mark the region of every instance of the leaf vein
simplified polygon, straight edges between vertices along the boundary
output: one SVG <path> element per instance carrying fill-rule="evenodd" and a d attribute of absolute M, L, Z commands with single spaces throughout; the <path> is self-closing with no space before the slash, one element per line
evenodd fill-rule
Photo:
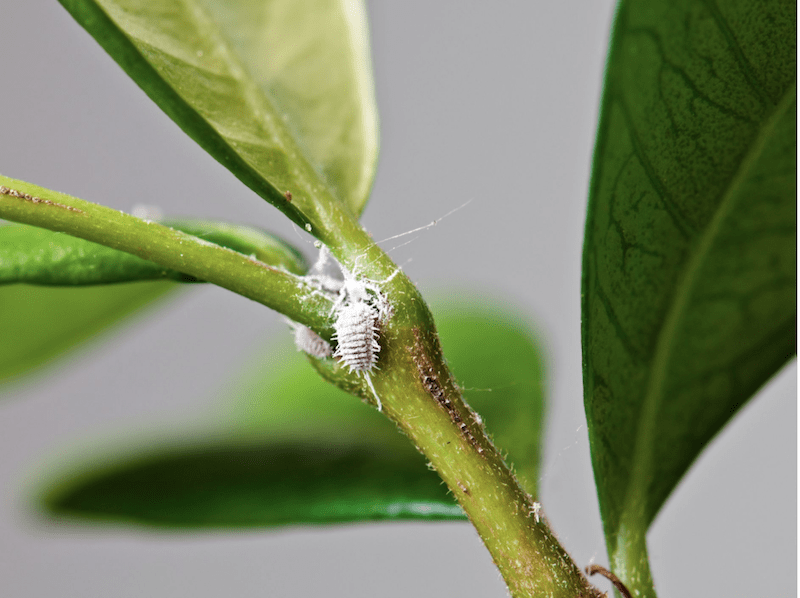
<path fill-rule="evenodd" d="M 638 134 L 628 107 L 624 99 L 619 95 L 617 101 L 619 102 L 633 148 L 633 153 L 637 158 L 667 213 L 680 233 L 688 239 L 696 235 L 697 230 L 687 222 L 676 203 L 659 177 L 653 165 L 649 159 Z"/>
<path fill-rule="evenodd" d="M 727 43 L 736 61 L 739 65 L 744 77 L 750 86 L 757 95 L 760 101 L 767 107 L 774 108 L 775 104 L 769 97 L 764 88 L 763 83 L 759 81 L 754 69 L 747 58 L 735 35 L 717 6 L 715 0 L 703 0 L 713 19 Z"/>

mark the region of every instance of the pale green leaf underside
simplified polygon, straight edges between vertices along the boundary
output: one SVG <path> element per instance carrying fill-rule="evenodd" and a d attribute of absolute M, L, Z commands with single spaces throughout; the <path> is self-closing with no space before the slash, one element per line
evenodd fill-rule
<path fill-rule="evenodd" d="M 246 184 L 301 225 L 314 218 L 320 202 L 342 200 L 358 215 L 366 202 L 374 174 L 377 152 L 377 120 L 372 87 L 365 14 L 361 3 L 342 0 L 317 0 L 313 2 L 228 0 L 60 0 L 67 9 L 165 112 L 187 133 Z"/>
<path fill-rule="evenodd" d="M 584 254 L 583 323 L 585 401 L 595 473 L 608 544 L 615 572 L 645 595 L 651 594 L 644 536 L 660 507 L 704 446 L 754 392 L 794 354 L 796 331 L 796 146 L 795 2 L 738 1 L 718 4 L 710 0 L 657 1 L 633 0 L 621 3 L 613 35 L 595 156 Z"/>
<path fill-rule="evenodd" d="M 225 38 L 259 87 L 284 116 L 284 120 L 314 165 L 339 198 L 345 201 L 357 216 L 363 211 L 371 190 L 378 152 L 378 120 L 373 85 L 366 11 L 361 0 L 309 0 L 302 2 L 287 0 L 197 0 L 219 26 Z"/>

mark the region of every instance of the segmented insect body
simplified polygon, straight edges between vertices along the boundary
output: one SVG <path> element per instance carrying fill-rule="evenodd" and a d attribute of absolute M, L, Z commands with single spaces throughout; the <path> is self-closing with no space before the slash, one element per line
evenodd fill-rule
<path fill-rule="evenodd" d="M 372 383 L 370 372 L 375 369 L 381 347 L 379 343 L 380 324 L 392 315 L 392 308 L 382 290 L 382 285 L 392 280 L 399 271 L 399 267 L 387 280 L 375 281 L 361 277 L 345 268 L 332 257 L 326 247 L 322 245 L 319 258 L 305 278 L 317 288 L 316 292 L 335 300 L 330 313 L 335 317 L 333 341 L 338 345 L 332 354 L 351 370 L 363 376 L 376 400 L 378 410 L 382 410 L 382 404 Z M 319 339 L 323 345 L 307 345 L 301 331 L 296 330 L 296 344 L 300 349 L 318 357 L 330 356 L 314 353 L 317 349 L 324 351 L 330 348 L 323 339 Z M 327 273 L 328 267 L 336 263 L 344 279 L 337 279 Z"/>
<path fill-rule="evenodd" d="M 334 338 L 337 342 L 337 348 L 333 355 L 341 360 L 351 371 L 361 374 L 367 383 L 376 401 L 377 410 L 382 411 L 382 404 L 371 380 L 370 372 L 375 368 L 381 347 L 379 341 L 379 324 L 391 315 L 392 309 L 379 287 L 381 283 L 357 278 L 343 268 L 344 279 L 338 298 L 331 311 L 337 315 Z"/>
<path fill-rule="evenodd" d="M 345 305 L 339 308 L 337 318 L 334 326 L 335 332 L 333 339 L 337 341 L 337 348 L 333 355 L 339 358 L 351 370 L 366 375 L 374 368 L 381 348 L 378 342 L 378 330 L 379 312 L 375 307 L 363 301 L 357 301 Z"/>

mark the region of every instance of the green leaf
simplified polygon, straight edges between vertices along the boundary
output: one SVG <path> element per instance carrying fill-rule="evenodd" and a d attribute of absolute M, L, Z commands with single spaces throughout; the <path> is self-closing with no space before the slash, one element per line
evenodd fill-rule
<path fill-rule="evenodd" d="M 124 468 L 101 471 L 64 495 L 51 498 L 49 506 L 55 513 L 174 527 L 259 527 L 303 523 L 329 523 L 389 519 L 442 519 L 463 518 L 460 508 L 447 498 L 445 488 L 434 474 L 426 470 L 421 456 L 411 460 L 407 454 L 378 453 L 374 444 L 338 446 L 320 443 L 277 443 L 246 445 L 239 441 L 213 445 L 203 444 L 175 449 L 126 463 Z"/>
<path fill-rule="evenodd" d="M 759 387 L 793 356 L 796 350 L 796 3 L 791 1 L 630 0 L 621 2 L 612 39 L 594 161 L 583 261 L 583 338 L 585 401 L 594 469 L 609 552 L 614 570 L 635 594 L 653 596 L 644 535 L 665 500 L 705 445 Z"/>
<path fill-rule="evenodd" d="M 0 226 L 0 284 L 23 283 L 46 285 L 87 285 L 149 280 L 170 279 L 185 282 L 197 282 L 196 278 L 161 266 L 137 256 L 65 234 L 25 225 Z M 206 241 L 249 255 L 268 265 L 281 267 L 296 274 L 304 274 L 308 268 L 301 253 L 286 243 L 265 232 L 246 227 L 200 220 L 184 220 L 162 223 L 172 228 L 186 232 Z"/>
<path fill-rule="evenodd" d="M 334 197 L 359 215 L 370 193 L 377 157 L 377 116 L 372 85 L 365 12 L 361 3 L 351 0 L 317 0 L 299 3 L 285 0 L 59 0 L 71 14 L 155 102 L 194 140 L 265 200 L 273 204 L 302 226 L 317 219 L 319 204 Z"/>
<path fill-rule="evenodd" d="M 77 288 L 50 288 L 25 285 L 0 285 L 0 384 L 17 381 L 22 375 L 31 373 L 80 343 L 92 338 L 104 330 L 123 321 L 133 313 L 167 293 L 176 291 L 178 286 L 168 282 L 148 282 L 144 283 Z"/>
<path fill-rule="evenodd" d="M 81 473 L 71 475 L 48 492 L 46 505 L 53 513 L 166 526 L 271 526 L 295 523 L 325 523 L 385 519 L 463 519 L 463 514 L 437 475 L 425 467 L 425 460 L 382 414 L 320 379 L 296 350 L 284 346 L 262 358 L 251 382 L 238 390 L 224 428 L 203 439 L 172 442 L 134 458 L 123 456 L 101 466 L 84 467 Z M 543 411 L 542 376 L 539 349 L 519 315 L 477 301 L 443 306 L 439 326 L 444 350 L 472 405 L 485 415 L 487 427 L 512 461 L 530 491 L 536 490 Z"/>

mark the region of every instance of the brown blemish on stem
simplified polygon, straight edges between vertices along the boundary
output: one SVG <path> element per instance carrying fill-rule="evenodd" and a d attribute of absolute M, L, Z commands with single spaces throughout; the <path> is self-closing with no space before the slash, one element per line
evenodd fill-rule
<path fill-rule="evenodd" d="M 413 351 L 413 360 L 417 367 L 421 383 L 431 397 L 435 399 L 441 408 L 445 410 L 453 423 L 457 425 L 465 439 L 475 448 L 479 454 L 483 454 L 484 449 L 472 433 L 453 403 L 447 395 L 432 364 L 424 345 L 419 328 L 414 327 L 413 331 L 415 338 L 415 345 Z"/>
<path fill-rule="evenodd" d="M 595 564 L 586 567 L 586 571 L 587 575 L 591 576 L 597 573 L 607 578 L 624 597 L 625 598 L 633 598 L 630 592 L 618 577 L 610 571 L 601 566 Z"/>
<path fill-rule="evenodd" d="M 83 210 L 70 206 L 28 194 L 0 185 L 0 194 L 19 198 L 34 204 L 42 204 L 60 208 L 79 213 L 83 213 Z"/>
<path fill-rule="evenodd" d="M 287 190 L 284 194 L 285 199 L 289 202 L 291 203 L 293 197 L 291 191 L 289 191 Z"/>

